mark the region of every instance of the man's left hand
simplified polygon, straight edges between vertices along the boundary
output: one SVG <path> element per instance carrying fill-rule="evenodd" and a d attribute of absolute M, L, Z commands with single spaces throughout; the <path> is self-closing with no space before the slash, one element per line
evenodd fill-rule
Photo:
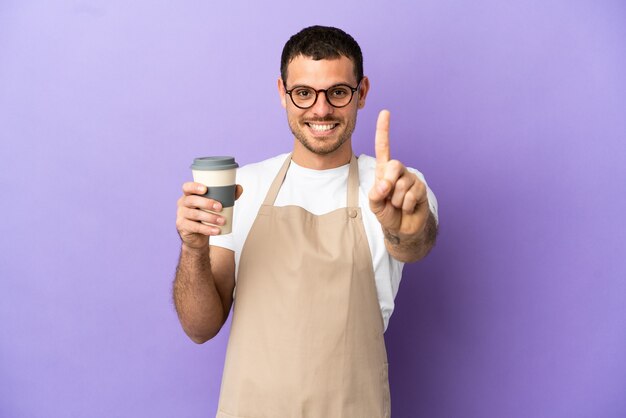
<path fill-rule="evenodd" d="M 405 241 L 416 241 L 423 235 L 430 213 L 425 184 L 413 173 L 408 171 L 406 167 L 398 160 L 391 160 L 390 155 L 389 135 L 390 115 L 389 111 L 383 110 L 379 115 L 377 123 L 375 141 L 376 165 L 375 182 L 368 195 L 371 210 L 376 216 L 382 227 L 388 242 L 393 245 L 397 245 Z"/>

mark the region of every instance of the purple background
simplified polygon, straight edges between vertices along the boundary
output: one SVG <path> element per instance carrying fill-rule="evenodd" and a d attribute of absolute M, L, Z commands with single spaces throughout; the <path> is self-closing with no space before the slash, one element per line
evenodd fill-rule
<path fill-rule="evenodd" d="M 423 171 L 440 201 L 441 231 L 436 249 L 424 262 L 407 267 L 387 334 L 394 417 L 541 417 L 626 417 L 626 222 L 626 7 L 623 1 L 472 1 L 320 2 L 80 1 L 47 2 L 4 0 L 0 3 L 0 334 L 0 417 L 209 417 L 215 412 L 227 332 L 199 347 L 184 336 L 172 308 L 170 291 L 179 245 L 174 225 L 176 200 L 193 156 L 232 153 L 244 164 L 289 150 L 292 141 L 276 91 L 280 52 L 286 39 L 302 27 L 317 23 L 341 26 L 361 43 L 372 90 L 354 136 L 356 152 L 373 153 L 374 118 L 382 107 L 392 111 L 392 155 Z"/>

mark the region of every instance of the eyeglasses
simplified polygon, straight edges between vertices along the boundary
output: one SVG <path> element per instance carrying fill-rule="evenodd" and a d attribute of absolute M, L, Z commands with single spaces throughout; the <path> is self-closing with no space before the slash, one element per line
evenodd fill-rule
<path fill-rule="evenodd" d="M 301 109 L 307 109 L 313 107 L 317 100 L 319 93 L 323 92 L 325 94 L 327 102 L 332 106 L 336 108 L 341 108 L 347 106 L 351 101 L 354 94 L 358 89 L 360 85 L 360 80 L 356 87 L 354 88 L 346 84 L 339 84 L 326 89 L 315 90 L 311 87 L 305 86 L 299 86 L 290 90 L 286 90 L 286 94 L 290 96 L 291 100 L 295 106 Z"/>

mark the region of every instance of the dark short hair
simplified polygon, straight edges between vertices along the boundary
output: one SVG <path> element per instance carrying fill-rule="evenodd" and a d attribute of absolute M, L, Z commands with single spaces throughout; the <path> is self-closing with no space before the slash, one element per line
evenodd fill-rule
<path fill-rule="evenodd" d="M 337 59 L 344 56 L 350 59 L 354 65 L 354 73 L 358 83 L 363 77 L 363 59 L 361 50 L 354 38 L 342 30 L 334 27 L 318 26 L 312 26 L 304 29 L 291 37 L 286 43 L 282 51 L 280 72 L 283 82 L 286 83 L 288 64 L 295 58 L 301 55 L 314 60 L 331 59 Z"/>

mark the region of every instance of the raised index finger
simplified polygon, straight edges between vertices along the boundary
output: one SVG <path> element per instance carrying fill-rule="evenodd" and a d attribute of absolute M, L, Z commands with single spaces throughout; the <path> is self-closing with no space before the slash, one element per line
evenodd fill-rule
<path fill-rule="evenodd" d="M 389 135 L 390 117 L 390 112 L 387 110 L 382 110 L 379 114 L 377 122 L 375 140 L 375 151 L 377 164 L 387 163 L 390 159 Z"/>

